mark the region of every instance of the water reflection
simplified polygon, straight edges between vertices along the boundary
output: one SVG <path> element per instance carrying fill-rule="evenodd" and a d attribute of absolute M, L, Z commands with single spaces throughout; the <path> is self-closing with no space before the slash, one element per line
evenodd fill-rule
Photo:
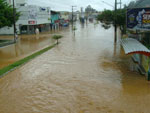
<path fill-rule="evenodd" d="M 52 45 L 54 42 L 51 38 L 52 35 L 50 34 L 59 33 L 59 31 L 51 31 L 53 32 L 48 32 L 42 33 L 39 35 L 22 35 L 18 37 L 20 37 L 19 40 L 16 44 L 10 45 L 6 47 L 2 48 L 0 48 L 0 68 L 1 68 L 8 65 L 9 64 L 10 64 L 26 56 L 33 53 L 34 52 L 45 47 L 49 45 Z M 10 36 L 5 36 L 5 38 L 9 39 L 13 38 Z M 0 38 L 4 38 L 2 37 L 0 37 Z M 66 29 L 61 29 L 64 30 Z"/>
<path fill-rule="evenodd" d="M 119 72 L 121 75 L 119 79 L 120 82 L 122 86 L 122 96 L 124 96 L 128 95 L 127 94 L 131 96 L 149 96 L 150 90 L 149 84 L 146 80 L 144 76 L 142 76 L 133 68 L 134 66 L 134 64 L 130 56 L 127 57 L 124 53 L 124 52 L 121 46 L 116 44 L 114 44 L 114 57 L 104 57 L 104 60 L 101 65 L 103 68 L 103 69 L 108 71 L 113 69 L 115 71 L 119 71 Z M 136 97 L 135 100 L 136 102 Z M 123 98 L 125 97 L 121 97 Z M 119 46 L 121 47 L 118 47 Z"/>

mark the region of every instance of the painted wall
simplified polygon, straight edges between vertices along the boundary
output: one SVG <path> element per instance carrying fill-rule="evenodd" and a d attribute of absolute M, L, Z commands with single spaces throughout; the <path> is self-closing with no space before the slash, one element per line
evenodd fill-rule
<path fill-rule="evenodd" d="M 51 16 L 51 23 L 54 24 L 55 22 L 55 21 L 59 20 L 60 16 L 59 14 L 54 14 L 52 15 Z"/>

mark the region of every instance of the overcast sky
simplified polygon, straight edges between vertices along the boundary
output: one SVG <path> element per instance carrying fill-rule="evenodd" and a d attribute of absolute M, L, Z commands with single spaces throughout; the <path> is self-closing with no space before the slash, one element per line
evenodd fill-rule
<path fill-rule="evenodd" d="M 43 6 L 47 6 L 51 7 L 52 10 L 63 11 L 71 11 L 71 7 L 72 5 L 77 6 L 76 10 L 78 10 L 82 7 L 84 8 L 89 5 L 90 5 L 94 8 L 99 11 L 101 11 L 105 9 L 113 9 L 113 7 L 112 7 L 114 4 L 115 0 L 28 0 L 28 4 L 35 5 Z M 124 4 L 128 4 L 131 1 L 133 0 L 122 0 L 123 5 Z M 101 2 L 103 1 L 107 2 L 105 3 Z M 111 5 L 107 5 L 107 3 L 109 4 Z M 117 0 L 119 1 L 121 0 Z"/>

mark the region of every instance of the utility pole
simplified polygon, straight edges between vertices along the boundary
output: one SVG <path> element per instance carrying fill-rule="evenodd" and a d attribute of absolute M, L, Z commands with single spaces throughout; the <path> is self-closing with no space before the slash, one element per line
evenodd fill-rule
<path fill-rule="evenodd" d="M 122 7 L 122 0 L 120 0 L 120 10 Z"/>
<path fill-rule="evenodd" d="M 73 15 L 74 17 L 73 10 L 74 10 L 72 5 L 72 27 L 73 25 Z"/>
<path fill-rule="evenodd" d="M 115 0 L 115 20 L 114 25 L 115 23 L 114 35 L 115 33 L 114 38 L 115 38 L 114 41 L 116 44 L 117 40 L 117 28 L 116 19 L 117 7 L 117 0 Z"/>
<path fill-rule="evenodd" d="M 122 0 L 119 1 L 121 2 L 116 3 L 120 5 L 120 10 L 122 7 Z"/>
<path fill-rule="evenodd" d="M 16 42 L 16 18 L 15 5 L 14 0 L 13 1 L 13 17 L 14 29 L 14 42 Z"/>
<path fill-rule="evenodd" d="M 117 19 L 116 21 L 117 11 L 117 4 L 120 4 L 120 9 L 121 7 L 121 0 L 120 1 L 120 3 L 117 2 L 117 0 L 115 0 L 115 7 L 112 5 L 104 1 L 101 1 L 104 3 L 114 8 L 115 9 L 114 13 L 115 11 L 114 22 L 114 27 L 115 25 L 114 30 L 114 41 L 116 44 L 117 40 L 117 23 L 116 25 L 117 21 L 116 23 Z"/>
<path fill-rule="evenodd" d="M 73 28 L 74 20 L 74 7 L 75 7 L 77 6 L 72 6 L 72 26 Z"/>

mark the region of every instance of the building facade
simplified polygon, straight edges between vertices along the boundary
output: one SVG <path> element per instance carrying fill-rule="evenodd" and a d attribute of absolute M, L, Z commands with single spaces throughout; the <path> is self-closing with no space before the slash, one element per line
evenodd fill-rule
<path fill-rule="evenodd" d="M 22 34 L 31 34 L 35 33 L 35 29 L 38 28 L 40 32 L 47 31 L 50 29 L 50 22 L 51 24 L 50 17 L 51 13 L 50 12 L 50 7 L 42 7 L 31 5 L 27 5 L 29 6 L 24 6 L 17 10 L 22 14 L 17 23 L 19 29 L 19 33 Z"/>
<path fill-rule="evenodd" d="M 32 5 L 27 5 L 26 2 L 27 4 L 26 0 L 15 0 L 15 8 L 16 6 L 18 13 L 19 11 L 21 15 L 20 15 L 19 19 L 16 23 L 16 27 L 18 35 L 19 34 L 31 34 L 35 33 L 35 29 L 38 28 L 40 32 L 44 31 L 48 31 L 50 28 L 51 19 L 50 21 L 51 15 L 50 7 L 43 7 Z M 5 27 L 1 29 L 0 30 L 0 34 L 3 35 L 9 35 L 14 33 L 14 31 L 13 27 Z M 13 4 L 13 0 L 7 0 L 7 2 L 11 5 Z"/>

